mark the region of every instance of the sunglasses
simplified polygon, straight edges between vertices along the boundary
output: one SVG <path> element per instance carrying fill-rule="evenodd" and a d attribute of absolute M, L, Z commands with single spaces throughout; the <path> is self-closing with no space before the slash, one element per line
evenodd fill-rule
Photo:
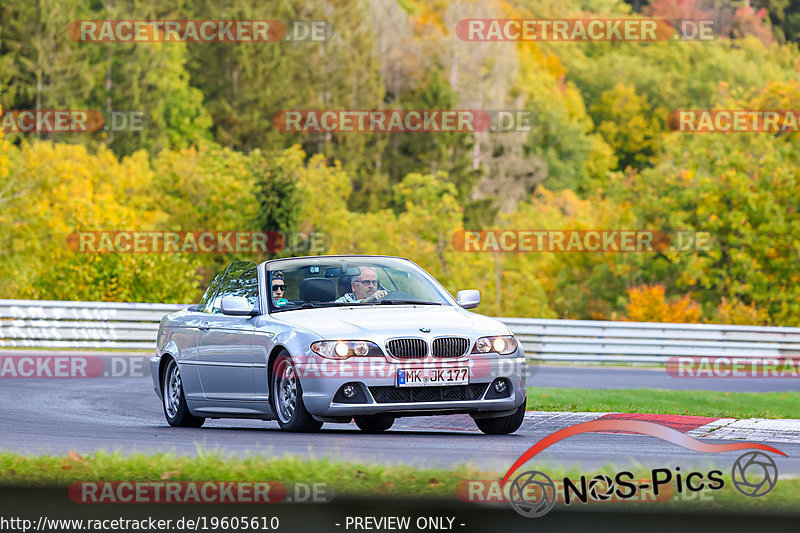
<path fill-rule="evenodd" d="M 365 285 L 370 284 L 377 286 L 378 284 L 378 280 L 356 280 L 356 281 Z"/>
<path fill-rule="evenodd" d="M 284 291 L 285 291 L 285 285 L 273 285 L 272 288 L 273 291 L 279 291 L 277 290 Z"/>

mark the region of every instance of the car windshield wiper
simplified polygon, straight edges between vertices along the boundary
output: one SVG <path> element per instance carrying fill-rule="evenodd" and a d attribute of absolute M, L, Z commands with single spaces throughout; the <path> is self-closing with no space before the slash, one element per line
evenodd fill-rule
<path fill-rule="evenodd" d="M 349 307 L 358 306 L 381 305 L 392 305 L 396 304 L 417 305 L 430 305 L 441 306 L 441 303 L 417 300 L 401 299 L 392 299 L 390 300 L 383 300 L 372 302 L 306 302 L 296 306 L 277 309 L 273 312 L 282 312 L 294 310 L 334 307 Z"/>
<path fill-rule="evenodd" d="M 402 299 L 392 299 L 390 300 L 381 300 L 375 303 L 383 305 L 403 304 L 426 305 L 433 305 L 440 306 L 443 304 L 436 302 L 431 302 L 418 300 Z"/>
<path fill-rule="evenodd" d="M 305 302 L 299 305 L 293 303 L 291 307 L 284 307 L 276 309 L 274 312 L 281 312 L 294 310 L 307 309 L 312 309 L 326 307 L 330 307 L 333 303 L 319 302 L 314 303 L 310 302 Z"/>

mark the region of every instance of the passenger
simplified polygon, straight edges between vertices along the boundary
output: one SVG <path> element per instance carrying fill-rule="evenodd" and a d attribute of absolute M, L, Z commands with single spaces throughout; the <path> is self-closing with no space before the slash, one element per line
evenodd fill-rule
<path fill-rule="evenodd" d="M 272 274 L 272 295 L 273 301 L 276 306 L 282 306 L 287 304 L 288 300 L 284 298 L 286 289 L 285 281 L 281 271 L 277 271 Z"/>
<path fill-rule="evenodd" d="M 351 287 L 353 292 L 347 293 L 334 301 L 338 303 L 365 303 L 378 301 L 389 293 L 385 290 L 378 290 L 379 284 L 376 273 L 373 268 L 362 268 L 359 276 L 351 280 Z"/>

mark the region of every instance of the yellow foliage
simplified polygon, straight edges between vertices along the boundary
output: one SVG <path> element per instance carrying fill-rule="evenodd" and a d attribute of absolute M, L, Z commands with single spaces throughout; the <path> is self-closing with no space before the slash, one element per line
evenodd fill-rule
<path fill-rule="evenodd" d="M 2 189 L 3 182 L 9 177 L 10 171 L 10 164 L 9 153 L 11 146 L 9 142 L 3 139 L 4 134 L 0 127 L 0 181 L 0 189 Z M 0 116 L 2 116 L 2 106 L 0 106 Z M 1 196 L 0 200 L 2 200 Z"/>
<path fill-rule="evenodd" d="M 700 321 L 702 312 L 698 303 L 692 300 L 688 294 L 682 298 L 672 303 L 667 302 L 665 298 L 665 287 L 661 285 L 650 286 L 644 285 L 640 287 L 628 289 L 629 302 L 627 305 L 628 321 L 648 322 L 683 323 L 696 323 Z"/>
<path fill-rule="evenodd" d="M 769 321 L 769 317 L 767 311 L 763 309 L 757 309 L 754 302 L 749 306 L 738 300 L 728 301 L 724 296 L 717 308 L 713 323 L 739 325 L 766 325 Z"/>
<path fill-rule="evenodd" d="M 194 266 L 185 257 L 142 254 L 82 254 L 69 247 L 68 240 L 75 232 L 106 230 L 152 231 L 166 215 L 157 208 L 158 201 L 152 187 L 153 173 L 146 153 L 138 152 L 121 160 L 103 146 L 91 154 L 85 146 L 64 143 L 34 142 L 14 149 L 14 182 L 11 190 L 13 201 L 6 202 L 0 220 L 0 241 L 14 252 L 4 257 L 2 267 L 12 273 L 0 289 L 0 297 L 46 299 L 125 301 L 179 301 L 194 298 L 197 284 L 194 275 Z M 174 277 L 169 284 L 162 282 L 167 273 Z M 0 151 L 4 156 L 10 149 L 2 144 Z"/>
<path fill-rule="evenodd" d="M 297 144 L 279 155 L 285 160 L 283 165 L 294 169 L 296 184 L 301 200 L 300 213 L 299 217 L 302 231 L 322 231 L 330 233 L 334 240 L 341 234 L 342 223 L 348 216 L 347 202 L 351 192 L 350 178 L 342 168 L 339 160 L 329 167 L 325 155 L 319 154 L 312 156 L 308 163 L 304 164 L 306 153 Z"/>

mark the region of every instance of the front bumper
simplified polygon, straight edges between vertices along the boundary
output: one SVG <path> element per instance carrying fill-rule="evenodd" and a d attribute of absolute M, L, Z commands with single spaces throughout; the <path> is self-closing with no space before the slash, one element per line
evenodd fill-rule
<path fill-rule="evenodd" d="M 159 399 L 163 399 L 161 391 L 159 371 L 160 368 L 161 356 L 157 354 L 149 359 L 152 382 L 153 380 L 154 389 Z"/>
<path fill-rule="evenodd" d="M 389 363 L 384 358 L 351 358 L 348 366 L 314 357 L 305 363 L 296 365 L 303 389 L 303 401 L 309 412 L 319 420 L 331 420 L 363 415 L 386 414 L 397 416 L 414 416 L 431 414 L 468 413 L 476 417 L 501 416 L 512 413 L 526 401 L 526 361 L 523 353 L 519 351 L 509 356 L 476 356 L 452 361 L 430 358 Z M 413 387 L 413 392 L 404 387 L 397 387 L 397 370 L 425 368 L 447 369 L 469 367 L 469 385 L 442 385 L 435 387 Z M 364 393 L 353 399 L 344 399 L 340 391 L 345 384 L 354 384 Z M 508 389 L 502 396 L 492 391 L 492 383 L 499 378 L 505 378 Z"/>

